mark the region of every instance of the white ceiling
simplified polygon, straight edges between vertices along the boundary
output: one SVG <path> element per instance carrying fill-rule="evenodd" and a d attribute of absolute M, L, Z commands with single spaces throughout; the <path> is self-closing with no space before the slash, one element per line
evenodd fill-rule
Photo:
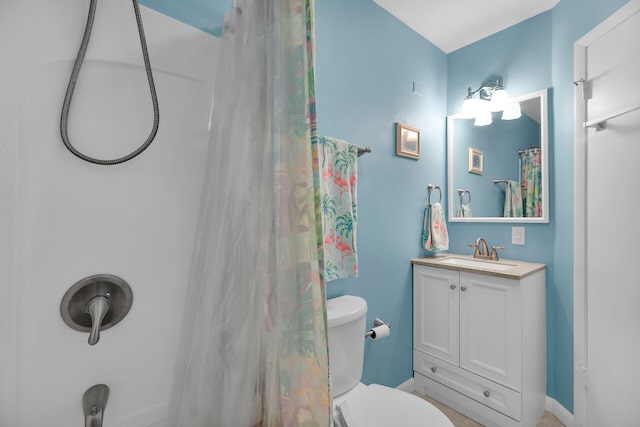
<path fill-rule="evenodd" d="M 527 19 L 552 8 L 557 4 L 560 0 L 373 0 L 379 5 L 446 53 L 449 53 Z"/>

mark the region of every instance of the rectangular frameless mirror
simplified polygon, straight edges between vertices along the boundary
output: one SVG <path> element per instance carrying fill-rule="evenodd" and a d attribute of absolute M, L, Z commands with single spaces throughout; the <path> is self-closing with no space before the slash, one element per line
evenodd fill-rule
<path fill-rule="evenodd" d="M 501 120 L 501 113 L 493 113 L 493 121 L 488 126 L 474 126 L 474 119 L 464 119 L 458 114 L 447 117 L 448 189 L 448 221 L 460 222 L 549 223 L 548 134 L 548 100 L 547 89 L 539 91 L 513 98 L 513 101 L 519 102 L 522 113 L 519 118 L 512 120 Z"/>

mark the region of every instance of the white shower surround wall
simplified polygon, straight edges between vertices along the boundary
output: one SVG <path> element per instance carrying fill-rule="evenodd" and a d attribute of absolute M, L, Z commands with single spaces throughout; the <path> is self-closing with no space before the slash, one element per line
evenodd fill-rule
<path fill-rule="evenodd" d="M 85 24 L 89 0 L 7 0 L 0 3 L 0 57 L 4 58 L 0 78 L 0 277 L 0 425 L 18 427 L 83 425 L 81 398 L 87 387 L 104 382 L 111 390 L 103 425 L 107 427 L 139 427 L 164 425 L 178 343 L 206 153 L 214 77 L 220 40 L 141 6 L 160 106 L 159 134 L 148 150 L 130 162 L 116 166 L 97 166 L 79 160 L 65 149 L 59 137 L 59 117 L 64 93 Z M 87 154 L 110 159 L 131 152 L 146 139 L 152 124 L 152 109 L 130 0 L 99 2 L 93 36 L 72 104 L 69 131 L 72 143 Z M 87 335 L 68 328 L 60 318 L 59 305 L 64 292 L 79 279 L 97 273 L 115 274 L 130 282 L 134 296 L 132 309 L 121 323 L 102 333 L 100 341 L 94 348 L 87 344 Z"/>

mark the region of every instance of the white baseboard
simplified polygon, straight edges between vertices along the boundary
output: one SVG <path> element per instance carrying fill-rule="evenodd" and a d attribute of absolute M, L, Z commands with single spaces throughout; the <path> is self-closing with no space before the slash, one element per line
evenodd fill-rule
<path fill-rule="evenodd" d="M 569 411 L 553 398 L 546 396 L 545 403 L 545 409 L 549 412 L 556 416 L 566 427 L 573 427 L 574 418 L 573 414 Z"/>
<path fill-rule="evenodd" d="M 396 389 L 407 392 L 411 393 L 415 391 L 415 387 L 414 378 L 412 377 L 407 380 L 396 387 Z"/>

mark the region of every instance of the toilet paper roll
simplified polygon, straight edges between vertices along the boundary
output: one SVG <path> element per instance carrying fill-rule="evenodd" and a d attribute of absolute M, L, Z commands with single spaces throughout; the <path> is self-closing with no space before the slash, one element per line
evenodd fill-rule
<path fill-rule="evenodd" d="M 374 339 L 381 339 L 390 335 L 390 329 L 388 325 L 380 325 L 382 326 L 373 327 L 375 328 L 371 329 L 372 333 L 371 338 Z"/>

